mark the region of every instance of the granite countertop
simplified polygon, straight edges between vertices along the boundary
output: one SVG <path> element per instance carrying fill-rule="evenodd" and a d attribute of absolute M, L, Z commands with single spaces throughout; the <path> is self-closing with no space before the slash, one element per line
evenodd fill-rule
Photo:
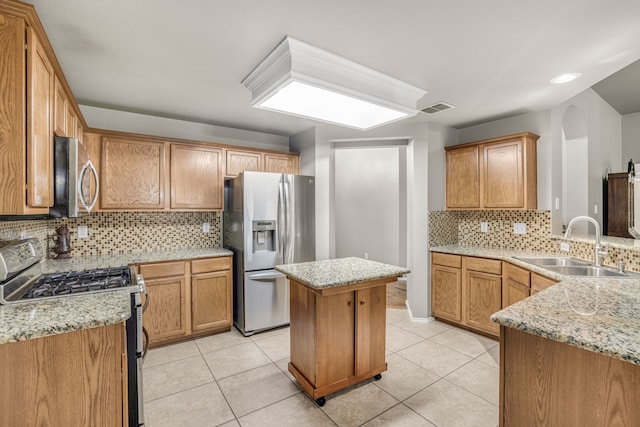
<path fill-rule="evenodd" d="M 560 281 L 555 285 L 535 294 L 492 315 L 491 319 L 496 323 L 591 351 L 601 353 L 640 366 L 640 278 L 602 278 L 596 279 L 567 277 L 516 259 L 515 256 L 523 256 L 550 255 L 543 253 L 452 245 L 431 248 L 431 252 L 440 252 L 505 260 Z"/>
<path fill-rule="evenodd" d="M 45 300 L 0 306 L 0 344 L 24 340 L 112 324 L 124 321 L 130 317 L 130 292 L 124 289 L 115 291 L 85 295 L 77 295 L 50 300 Z M 227 256 L 234 255 L 230 250 L 218 248 L 205 248 L 131 254 L 104 255 L 89 257 L 76 257 L 69 259 L 45 259 L 29 271 L 37 275 L 57 272 L 74 271 L 97 268 L 118 267 L 131 264 Z"/>
<path fill-rule="evenodd" d="M 354 257 L 345 258 L 308 262 L 275 266 L 275 269 L 287 275 L 288 277 L 315 289 L 323 289 L 390 277 L 394 277 L 401 276 L 410 272 L 407 268 L 390 265 Z"/>

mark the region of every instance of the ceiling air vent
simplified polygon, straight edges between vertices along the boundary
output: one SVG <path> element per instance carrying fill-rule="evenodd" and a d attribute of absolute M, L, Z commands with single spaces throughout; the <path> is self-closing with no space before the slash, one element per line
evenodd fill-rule
<path fill-rule="evenodd" d="M 454 106 L 450 104 L 443 102 L 439 102 L 420 110 L 423 112 L 429 114 L 433 114 L 450 109 L 454 108 Z"/>

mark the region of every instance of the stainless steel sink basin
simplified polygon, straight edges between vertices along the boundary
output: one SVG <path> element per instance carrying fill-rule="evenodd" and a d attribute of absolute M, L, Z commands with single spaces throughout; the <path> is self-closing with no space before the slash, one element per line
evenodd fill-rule
<path fill-rule="evenodd" d="M 590 265 L 581 265 L 579 266 L 543 266 L 545 269 L 559 273 L 567 276 L 588 277 L 632 277 L 627 273 Z"/>
<path fill-rule="evenodd" d="M 543 267 L 556 266 L 568 267 L 575 266 L 589 266 L 592 264 L 590 262 L 571 257 L 535 257 L 516 257 L 516 259 L 532 264 Z"/>

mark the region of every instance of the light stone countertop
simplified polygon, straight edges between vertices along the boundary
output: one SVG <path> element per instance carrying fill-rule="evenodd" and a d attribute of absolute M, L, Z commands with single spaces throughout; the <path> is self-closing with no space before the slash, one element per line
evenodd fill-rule
<path fill-rule="evenodd" d="M 510 250 L 451 245 L 429 248 L 433 252 L 439 252 L 504 260 L 560 281 L 559 283 L 493 314 L 491 318 L 496 323 L 550 339 L 640 365 L 640 278 L 602 278 L 598 279 L 567 277 L 516 259 L 515 256 L 538 256 L 550 254 Z"/>
<path fill-rule="evenodd" d="M 407 268 L 390 265 L 354 257 L 345 258 L 290 264 L 276 266 L 275 269 L 287 275 L 288 277 L 315 289 L 322 289 L 346 285 L 384 278 L 401 276 L 410 272 Z"/>
<path fill-rule="evenodd" d="M 7 305 L 0 305 L 0 344 L 108 325 L 124 321 L 130 317 L 130 292 L 124 289 L 109 292 L 70 296 L 57 299 L 36 301 Z M 29 271 L 37 275 L 57 272 L 76 271 L 86 269 L 117 267 L 140 263 L 228 256 L 234 255 L 230 250 L 218 248 L 205 248 L 131 254 L 104 255 L 89 257 L 77 257 L 62 260 L 52 259 L 43 260 Z"/>

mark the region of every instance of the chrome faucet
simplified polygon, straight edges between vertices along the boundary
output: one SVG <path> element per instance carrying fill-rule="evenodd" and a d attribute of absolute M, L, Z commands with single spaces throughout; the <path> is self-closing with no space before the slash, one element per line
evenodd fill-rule
<path fill-rule="evenodd" d="M 599 223 L 594 219 L 588 216 L 577 216 L 570 221 L 568 225 L 565 233 L 562 239 L 566 240 L 570 235 L 572 230 L 572 226 L 579 221 L 585 221 L 590 222 L 594 225 L 595 229 L 595 235 L 594 258 L 595 266 L 601 266 L 601 262 L 603 257 L 608 255 L 607 246 L 600 243 L 601 236 Z"/>

